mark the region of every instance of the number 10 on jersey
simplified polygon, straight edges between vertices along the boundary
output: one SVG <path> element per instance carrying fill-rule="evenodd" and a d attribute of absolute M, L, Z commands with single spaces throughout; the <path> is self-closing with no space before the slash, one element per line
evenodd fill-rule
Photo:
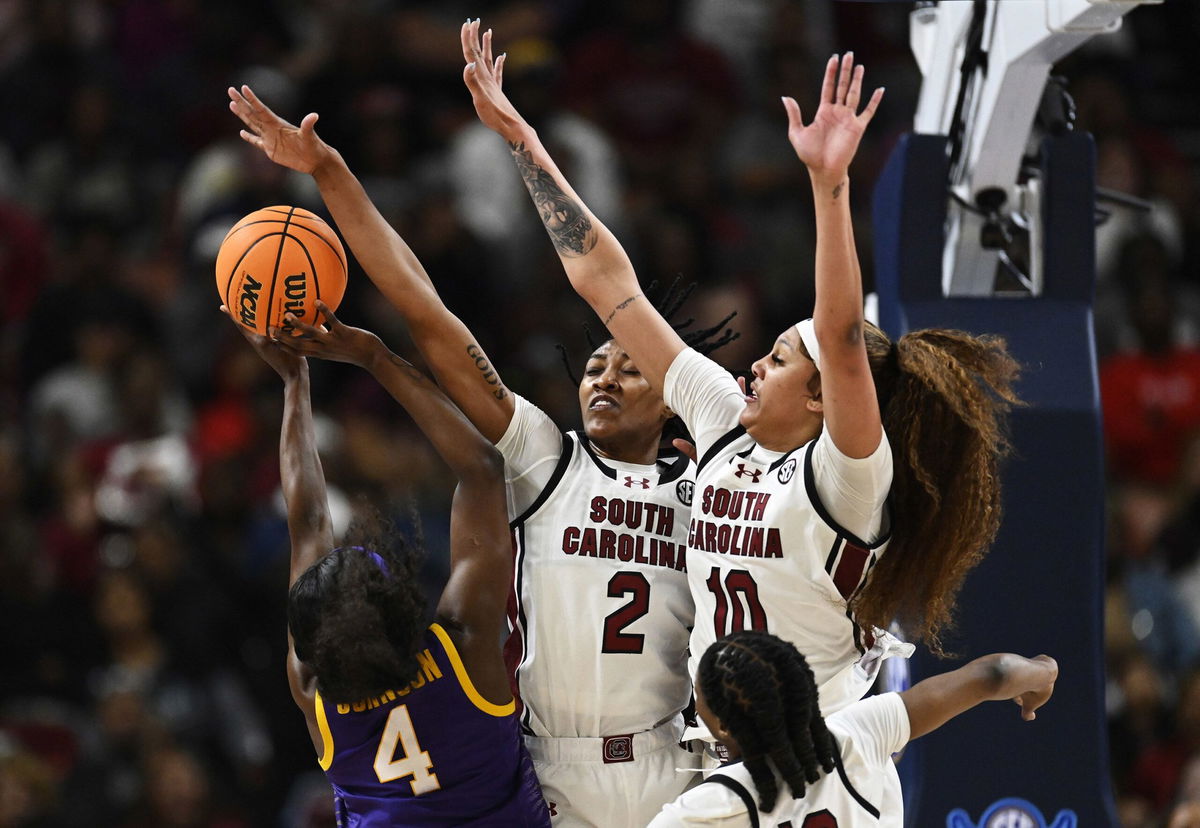
<path fill-rule="evenodd" d="M 722 579 L 719 567 L 713 567 L 706 581 L 706 585 L 715 598 L 713 625 L 717 638 L 746 629 L 767 631 L 767 617 L 759 599 L 758 585 L 747 570 L 729 570 Z"/>

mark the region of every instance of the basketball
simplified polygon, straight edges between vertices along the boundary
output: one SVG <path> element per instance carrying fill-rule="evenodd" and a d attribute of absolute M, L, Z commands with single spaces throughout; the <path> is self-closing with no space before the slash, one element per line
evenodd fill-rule
<path fill-rule="evenodd" d="M 303 208 L 288 206 L 271 206 L 252 212 L 236 223 L 223 240 L 216 259 L 215 272 L 217 289 L 221 300 L 236 321 L 259 334 L 267 336 L 270 326 L 289 334 L 293 327 L 283 319 L 289 312 L 306 324 L 317 325 L 321 320 L 315 303 L 319 298 L 332 310 L 336 310 L 343 296 L 347 280 L 347 257 L 338 235 L 322 218 Z"/>

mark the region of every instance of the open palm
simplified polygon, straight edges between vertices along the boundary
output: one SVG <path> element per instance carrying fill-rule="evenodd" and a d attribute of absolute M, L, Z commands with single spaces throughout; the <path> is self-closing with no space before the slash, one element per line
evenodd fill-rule
<path fill-rule="evenodd" d="M 874 115 L 883 94 L 883 88 L 876 89 L 861 113 L 857 112 L 860 101 L 864 66 L 853 66 L 853 53 L 846 53 L 840 61 L 836 55 L 831 57 L 826 67 L 819 106 L 811 124 L 804 126 L 799 104 L 792 98 L 783 99 L 789 120 L 788 137 L 799 158 L 813 174 L 839 176 L 845 173 L 856 152 L 865 128 Z"/>
<path fill-rule="evenodd" d="M 307 114 L 298 127 L 281 118 L 259 100 L 249 86 L 243 85 L 240 91 L 231 86 L 228 90 L 231 111 L 235 113 L 247 128 L 239 133 L 244 140 L 263 151 L 269 159 L 278 164 L 306 174 L 310 173 L 331 153 L 331 149 L 315 134 L 315 125 L 319 116 L 315 113 Z"/>

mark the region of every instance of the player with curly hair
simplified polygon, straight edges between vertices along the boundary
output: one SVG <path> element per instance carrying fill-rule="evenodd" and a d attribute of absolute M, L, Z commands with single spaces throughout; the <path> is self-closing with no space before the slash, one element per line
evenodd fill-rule
<path fill-rule="evenodd" d="M 434 623 L 426 625 L 424 600 L 417 577 L 422 546 L 395 533 L 383 533 L 336 549 L 312 416 L 308 364 L 289 335 L 288 348 L 238 326 L 256 351 L 284 380 L 284 409 L 280 440 L 280 471 L 291 541 L 289 586 L 287 677 L 294 701 L 303 712 L 319 762 L 334 790 L 338 826 L 456 826 L 479 825 L 548 826 L 549 816 L 520 729 L 500 649 L 511 560 L 506 522 L 502 462 L 495 450 L 427 377 L 385 348 L 373 334 L 343 326 L 324 306 L 329 335 L 337 335 L 358 365 L 366 366 L 406 410 L 459 480 L 451 510 L 449 578 L 437 604 Z"/>

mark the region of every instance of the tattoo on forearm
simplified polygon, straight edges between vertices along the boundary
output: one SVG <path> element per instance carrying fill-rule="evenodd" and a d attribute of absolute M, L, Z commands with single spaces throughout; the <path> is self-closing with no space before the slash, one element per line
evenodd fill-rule
<path fill-rule="evenodd" d="M 840 195 L 843 189 L 845 181 L 838 183 L 834 188 L 832 192 L 832 196 L 835 201 Z"/>
<path fill-rule="evenodd" d="M 473 359 L 475 366 L 480 372 L 485 382 L 493 386 L 492 395 L 499 400 L 504 399 L 508 394 L 497 373 L 491 366 L 481 348 L 476 343 L 470 343 L 466 349 L 467 354 Z"/>
<path fill-rule="evenodd" d="M 607 326 L 617 313 L 627 307 L 643 295 L 642 293 L 638 293 L 620 302 L 604 320 L 604 324 Z"/>
<path fill-rule="evenodd" d="M 579 203 L 566 195 L 547 171 L 533 161 L 532 153 L 525 149 L 523 142 L 510 143 L 510 148 L 521 176 L 541 216 L 544 225 L 555 247 L 561 255 L 571 258 L 584 256 L 593 249 L 597 241 L 597 234 L 590 220 Z"/>
<path fill-rule="evenodd" d="M 390 353 L 388 358 L 391 363 L 396 366 L 410 379 L 419 384 L 429 382 L 428 377 L 406 360 L 394 353 Z"/>

